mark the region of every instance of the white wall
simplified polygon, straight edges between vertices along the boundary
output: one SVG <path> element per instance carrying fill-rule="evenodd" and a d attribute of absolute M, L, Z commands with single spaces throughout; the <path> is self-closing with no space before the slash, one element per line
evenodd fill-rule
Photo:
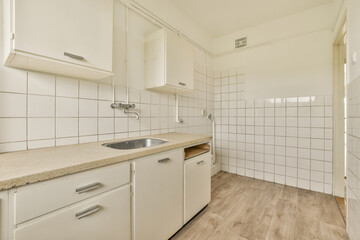
<path fill-rule="evenodd" d="M 348 54 L 347 58 L 349 73 L 348 79 L 350 83 L 347 85 L 348 91 L 347 101 L 348 117 L 348 143 L 347 166 L 347 181 L 348 185 L 347 192 L 347 224 L 349 236 L 351 240 L 360 239 L 360 228 L 359 230 L 360 222 L 360 159 L 359 150 L 360 138 L 359 127 L 360 117 L 359 119 L 360 111 L 360 62 L 352 62 L 351 58 L 354 53 L 360 54 L 360 1 L 356 0 L 347 0 L 347 34 Z"/>
<path fill-rule="evenodd" d="M 164 0 L 134 0 L 156 15 L 161 19 L 166 21 L 166 22 L 180 31 L 188 37 L 202 46 L 207 49 L 211 49 L 211 39 L 209 35 L 203 31 L 200 27 L 181 12 L 181 11 L 168 1 Z"/>
<path fill-rule="evenodd" d="M 292 15 L 270 22 L 222 37 L 214 40 L 213 45 L 214 52 L 219 55 L 214 60 L 214 70 L 218 70 L 240 66 L 244 67 L 247 81 L 246 98 L 290 97 L 294 96 L 327 95 L 332 94 L 332 28 L 335 22 L 339 8 L 339 2 L 335 1 L 334 3 L 315 8 L 304 12 Z M 234 40 L 243 36 L 248 36 L 248 48 L 227 54 L 221 54 L 234 50 Z"/>

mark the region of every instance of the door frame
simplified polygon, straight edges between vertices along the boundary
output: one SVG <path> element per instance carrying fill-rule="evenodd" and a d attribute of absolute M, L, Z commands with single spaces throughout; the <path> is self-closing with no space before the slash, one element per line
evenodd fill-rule
<path fill-rule="evenodd" d="M 346 60 L 346 46 L 343 41 L 346 40 L 346 16 L 344 16 L 334 42 L 333 49 L 333 195 L 345 198 L 345 180 L 344 176 L 345 170 L 345 153 L 344 148 L 345 144 L 344 133 L 345 128 L 344 119 L 344 104 L 345 90 L 344 85 L 346 80 L 344 74 L 346 70 L 344 67 L 344 60 Z"/>

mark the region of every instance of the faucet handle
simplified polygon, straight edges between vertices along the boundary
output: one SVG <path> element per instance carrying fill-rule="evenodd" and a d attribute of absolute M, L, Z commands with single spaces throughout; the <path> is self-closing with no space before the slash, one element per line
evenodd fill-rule
<path fill-rule="evenodd" d="M 131 108 L 129 109 L 134 108 L 135 108 L 136 105 L 134 104 L 129 104 L 128 103 L 127 108 Z"/>

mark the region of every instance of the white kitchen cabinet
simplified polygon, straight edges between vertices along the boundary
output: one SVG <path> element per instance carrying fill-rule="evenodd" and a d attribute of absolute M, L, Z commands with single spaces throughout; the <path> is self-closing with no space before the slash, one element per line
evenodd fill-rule
<path fill-rule="evenodd" d="M 167 92 L 176 92 L 194 90 L 194 50 L 190 43 L 170 30 L 161 29 L 146 36 L 145 41 L 145 88 L 150 89 Z"/>
<path fill-rule="evenodd" d="M 8 238 L 8 227 L 9 221 L 8 208 L 8 191 L 0 191 L 0 240 L 7 240 Z"/>
<path fill-rule="evenodd" d="M 210 202 L 211 198 L 211 153 L 209 152 L 187 160 L 186 160 L 184 164 L 184 224 L 190 220 L 193 217 Z"/>
<path fill-rule="evenodd" d="M 134 188 L 135 196 L 133 200 L 133 213 L 134 239 L 139 240 L 146 240 L 150 239 L 163 240 L 167 239 L 177 232 L 182 226 L 183 202 L 183 161 L 184 153 L 182 149 L 171 151 L 158 154 L 134 160 L 135 177 L 134 178 Z"/>
<path fill-rule="evenodd" d="M 131 238 L 130 223 L 130 185 L 115 189 L 70 207 L 52 213 L 25 224 L 19 225 L 14 234 L 14 240 L 62 240 L 66 239 L 73 240 L 97 240 L 101 239 L 112 240 L 128 240 Z"/>
<path fill-rule="evenodd" d="M 113 26 L 113 0 L 3 0 L 4 22 L 4 55 L 5 65 L 13 67 L 46 72 L 61 75 L 95 80 L 111 76 L 112 72 Z"/>
<path fill-rule="evenodd" d="M 14 198 L 15 216 L 14 220 L 16 224 L 18 224 L 45 214 L 97 195 L 126 184 L 130 183 L 130 162 L 124 162 L 91 170 L 54 179 L 50 181 L 46 181 L 18 188 L 14 194 Z"/>

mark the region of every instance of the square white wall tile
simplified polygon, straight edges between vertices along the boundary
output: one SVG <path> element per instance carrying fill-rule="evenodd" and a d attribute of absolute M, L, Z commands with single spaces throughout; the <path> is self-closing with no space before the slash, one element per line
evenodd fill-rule
<path fill-rule="evenodd" d="M 69 98 L 57 97 L 56 100 L 56 117 L 78 117 L 79 113 L 79 100 L 75 98 Z"/>
<path fill-rule="evenodd" d="M 29 118 L 28 121 L 28 139 L 31 140 L 52 139 L 56 138 L 55 137 L 55 118 Z"/>
<path fill-rule="evenodd" d="M 79 117 L 97 117 L 98 115 L 98 102 L 95 100 L 83 99 L 79 99 Z"/>
<path fill-rule="evenodd" d="M 28 93 L 31 94 L 46 95 L 55 96 L 55 76 L 36 72 L 28 72 Z"/>
<path fill-rule="evenodd" d="M 98 97 L 98 84 L 93 82 L 88 81 L 80 80 L 80 84 L 79 95 L 80 98 L 89 99 L 97 99 Z"/>
<path fill-rule="evenodd" d="M 109 134 L 114 132 L 114 118 L 99 118 L 98 121 L 98 134 Z"/>
<path fill-rule="evenodd" d="M 98 116 L 101 117 L 114 117 L 114 115 L 115 113 L 113 108 L 111 108 L 111 101 L 98 101 Z"/>
<path fill-rule="evenodd" d="M 27 91 L 27 72 L 25 71 L 7 67 L 4 66 L 0 66 L 0 80 L 1 78 L 0 85 L 0 92 L 24 93 L 28 92 Z"/>
<path fill-rule="evenodd" d="M 0 92 L 0 117 L 26 117 L 27 107 L 27 103 L 26 96 L 25 94 L 21 94 L 3 93 Z"/>
<path fill-rule="evenodd" d="M 57 118 L 56 121 L 56 138 L 73 137 L 78 136 L 78 119 L 76 118 Z"/>
<path fill-rule="evenodd" d="M 79 118 L 79 136 L 81 136 L 96 135 L 97 133 L 98 123 L 97 118 Z"/>
<path fill-rule="evenodd" d="M 99 88 L 98 97 L 99 100 L 106 100 L 110 101 L 112 100 L 113 90 L 111 85 L 107 84 L 99 84 Z"/>
<path fill-rule="evenodd" d="M 28 117 L 55 117 L 55 97 L 46 96 L 28 95 Z"/>
<path fill-rule="evenodd" d="M 56 96 L 65 97 L 69 97 L 78 98 L 79 94 L 79 81 L 75 79 L 65 77 L 61 76 L 57 76 L 56 79 Z"/>
<path fill-rule="evenodd" d="M 25 141 L 26 139 L 26 118 L 0 118 L 0 143 L 7 143 L 21 141 Z"/>

